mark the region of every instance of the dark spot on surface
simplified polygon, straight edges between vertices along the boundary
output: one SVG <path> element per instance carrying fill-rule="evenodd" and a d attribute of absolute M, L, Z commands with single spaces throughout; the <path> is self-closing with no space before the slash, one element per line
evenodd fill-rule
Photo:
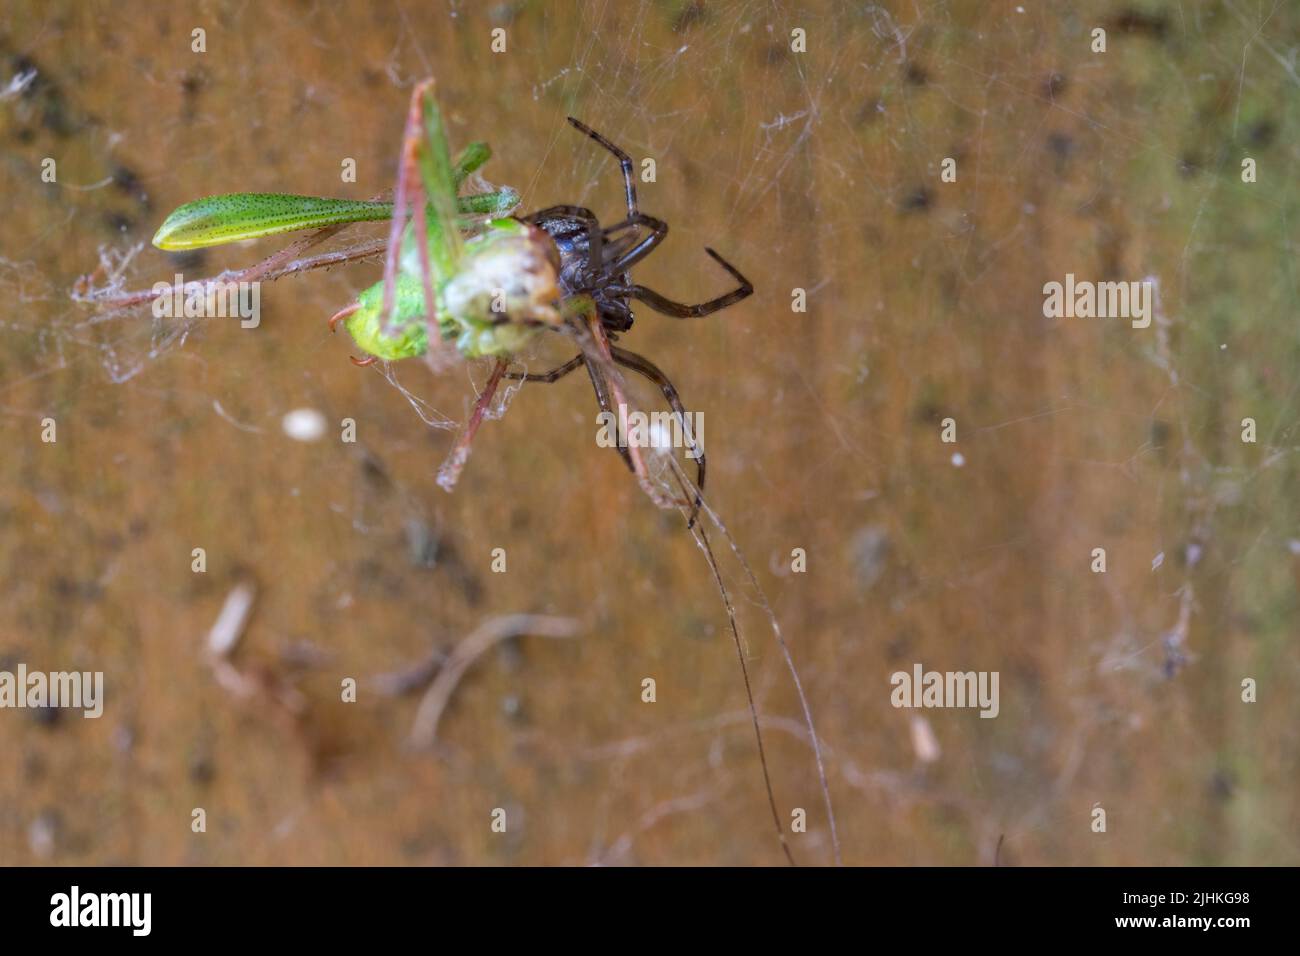
<path fill-rule="evenodd" d="M 1213 798 L 1220 801 L 1226 801 L 1232 798 L 1236 790 L 1235 780 L 1232 773 L 1220 770 L 1213 773 L 1209 782 L 1210 793 Z"/>
<path fill-rule="evenodd" d="M 45 128 L 61 138 L 66 138 L 74 132 L 73 124 L 68 118 L 64 110 L 61 98 L 51 97 L 46 103 L 42 111 L 42 124 Z"/>
<path fill-rule="evenodd" d="M 1166 654 L 1162 669 L 1163 676 L 1169 680 L 1174 679 L 1186 664 L 1188 659 L 1185 653 L 1167 638 L 1165 642 L 1165 650 Z"/>
<path fill-rule="evenodd" d="M 680 9 L 672 24 L 672 30 L 676 33 L 683 33 L 704 20 L 706 12 L 704 2 L 700 0 L 688 0 Z"/>
<path fill-rule="evenodd" d="M 198 95 L 206 84 L 206 78 L 202 72 L 195 70 L 186 73 L 182 79 L 181 84 L 182 93 L 187 97 L 193 97 Z"/>
<path fill-rule="evenodd" d="M 24 755 L 22 773 L 25 780 L 30 783 L 38 783 L 47 776 L 47 765 L 41 754 L 31 751 Z"/>
<path fill-rule="evenodd" d="M 127 166 L 119 165 L 113 170 L 112 177 L 114 187 L 120 192 L 134 199 L 143 207 L 148 209 L 150 204 L 146 193 L 137 174 Z"/>
<path fill-rule="evenodd" d="M 34 140 L 36 135 L 34 130 L 30 127 L 24 126 L 17 130 L 15 137 L 20 143 L 26 144 L 30 143 Z"/>
<path fill-rule="evenodd" d="M 936 425 L 940 423 L 945 416 L 941 408 L 932 401 L 923 401 L 916 406 L 913 413 L 913 420 L 919 424 L 927 424 Z"/>
<path fill-rule="evenodd" d="M 478 578 L 463 560 L 454 542 L 445 538 L 439 540 L 436 564 L 447 576 L 451 581 L 453 586 L 460 591 L 469 605 L 478 606 L 482 599 L 482 586 Z"/>
<path fill-rule="evenodd" d="M 357 562 L 353 578 L 364 593 L 377 593 L 394 599 L 402 597 L 406 589 L 406 581 L 399 576 L 393 574 L 378 560 L 368 558 Z"/>
<path fill-rule="evenodd" d="M 31 718 L 37 725 L 52 728 L 56 726 L 59 722 L 61 717 L 60 708 L 47 705 L 31 709 L 29 712 Z"/>
<path fill-rule="evenodd" d="M 904 213 L 915 213 L 924 212 L 930 208 L 932 201 L 930 191 L 925 187 L 919 187 L 905 196 L 899 205 Z"/>
<path fill-rule="evenodd" d="M 921 65 L 913 61 L 909 61 L 906 65 L 904 71 L 904 78 L 909 85 L 920 87 L 926 86 L 929 81 L 929 75 L 927 70 Z"/>
<path fill-rule="evenodd" d="M 1046 142 L 1049 151 L 1060 160 L 1068 159 L 1074 151 L 1074 141 L 1068 134 L 1060 132 L 1053 132 L 1048 135 Z"/>
<path fill-rule="evenodd" d="M 1052 132 L 1047 136 L 1046 146 L 1054 162 L 1056 173 L 1061 176 L 1065 171 L 1068 161 L 1074 152 L 1075 146 L 1074 140 L 1068 134 L 1061 132 Z"/>
<path fill-rule="evenodd" d="M 1274 140 L 1278 129 L 1273 121 L 1265 119 L 1253 124 L 1246 134 L 1246 140 L 1248 144 L 1258 147 L 1268 147 Z"/>
<path fill-rule="evenodd" d="M 62 575 L 56 575 L 51 582 L 51 590 L 57 597 L 89 601 L 97 600 L 102 597 L 103 590 L 99 583 L 92 579 L 78 580 Z"/>
<path fill-rule="evenodd" d="M 860 126 L 875 122 L 880 115 L 885 112 L 883 100 L 878 97 L 874 97 L 867 100 L 858 111 L 855 120 L 856 124 Z"/>
<path fill-rule="evenodd" d="M 104 221 L 106 226 L 112 231 L 116 233 L 127 233 L 135 229 L 135 222 L 128 216 L 120 212 L 114 211 L 109 211 L 104 214 Z"/>
<path fill-rule="evenodd" d="M 1181 176 L 1186 177 L 1191 177 L 1201 171 L 1201 164 L 1199 160 L 1193 157 L 1185 155 L 1178 162 L 1178 171 Z"/>
<path fill-rule="evenodd" d="M 1167 422 L 1160 420 L 1153 420 L 1149 429 L 1149 441 L 1152 447 L 1157 450 L 1164 450 L 1167 446 L 1172 434 L 1172 426 Z"/>
<path fill-rule="evenodd" d="M 367 481 L 383 488 L 387 489 L 391 482 L 386 469 L 381 461 L 371 453 L 363 450 L 361 454 L 361 468 L 363 476 Z"/>
<path fill-rule="evenodd" d="M 1045 92 L 1048 97 L 1053 99 L 1061 95 L 1067 87 L 1068 83 L 1067 78 L 1062 74 L 1058 72 L 1053 72 L 1048 77 L 1045 83 Z"/>
<path fill-rule="evenodd" d="M 776 41 L 765 46 L 759 55 L 764 66 L 775 66 L 780 64 L 786 60 L 787 56 L 790 52 L 786 44 Z"/>
<path fill-rule="evenodd" d="M 216 773 L 214 764 L 207 755 L 193 757 L 190 762 L 188 769 L 189 778 L 195 783 L 206 786 L 214 780 Z"/>
<path fill-rule="evenodd" d="M 1156 40 L 1163 40 L 1168 30 L 1168 22 L 1164 16 L 1149 14 L 1143 11 L 1130 9 L 1119 14 L 1110 21 L 1109 28 L 1119 33 L 1135 35 L 1144 35 Z"/>
<path fill-rule="evenodd" d="M 193 249 L 169 253 L 170 260 L 176 268 L 183 272 L 193 270 L 200 270 L 206 261 L 208 250 L 204 249 Z"/>

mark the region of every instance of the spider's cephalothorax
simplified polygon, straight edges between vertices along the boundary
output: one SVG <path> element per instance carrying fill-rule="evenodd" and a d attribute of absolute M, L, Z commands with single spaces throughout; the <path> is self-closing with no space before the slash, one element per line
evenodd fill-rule
<path fill-rule="evenodd" d="M 560 255 L 559 279 L 565 294 L 585 294 L 591 297 L 600 315 L 602 324 L 611 335 L 631 329 L 633 314 L 627 303 L 627 290 L 632 282 L 626 265 L 619 263 L 638 236 L 635 229 L 626 226 L 617 241 L 606 242 L 602 231 L 597 257 L 592 256 L 589 223 L 598 222 L 593 213 L 583 207 L 559 206 L 544 210 L 529 217 L 529 221 L 541 228 L 550 236 Z M 666 233 L 666 225 L 655 222 Z"/>
<path fill-rule="evenodd" d="M 632 327 L 634 316 L 629 300 L 637 299 L 656 311 L 678 319 L 707 316 L 749 296 L 754 289 L 746 278 L 709 247 L 705 251 L 740 284 L 735 290 L 703 303 L 691 306 L 678 303 L 632 281 L 630 273 L 633 266 L 652 252 L 665 237 L 669 227 L 663 221 L 639 212 L 631 158 L 618 146 L 571 116 L 568 121 L 613 154 L 620 161 L 627 205 L 627 218 L 606 228 L 588 208 L 559 204 L 539 211 L 523 219 L 548 233 L 560 254 L 559 280 L 564 296 L 587 296 L 594 302 L 604 332 L 612 340 Z M 675 387 L 652 362 L 635 353 L 610 345 L 610 357 L 617 364 L 635 371 L 656 384 L 676 413 L 686 415 Z M 600 369 L 583 353 L 542 375 L 513 373 L 507 377 L 552 383 L 583 364 L 587 368 L 603 411 L 610 411 Z M 697 486 L 703 490 L 705 470 L 703 448 L 692 449 L 698 468 Z M 629 467 L 633 467 L 625 448 L 618 447 Z"/>

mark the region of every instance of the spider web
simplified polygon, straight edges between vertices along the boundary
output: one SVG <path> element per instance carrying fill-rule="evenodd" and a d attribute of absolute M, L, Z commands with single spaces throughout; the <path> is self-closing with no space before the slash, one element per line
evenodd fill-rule
<path fill-rule="evenodd" d="M 676 514 L 655 509 L 613 453 L 595 447 L 595 402 L 582 376 L 503 390 L 453 496 L 433 479 L 487 372 L 469 363 L 435 377 L 417 363 L 358 372 L 324 320 L 380 276 L 373 261 L 267 283 L 257 330 L 226 321 L 154 319 L 147 309 L 105 314 L 70 295 L 78 278 L 102 265 L 98 288 L 130 289 L 247 266 L 279 246 L 272 241 L 175 258 L 148 247 L 148 236 L 172 207 L 206 193 L 254 189 L 367 198 L 390 187 L 409 87 L 434 74 L 455 147 L 481 137 L 495 149 L 485 178 L 520 190 L 524 212 L 565 201 L 615 222 L 622 202 L 616 163 L 563 120 L 574 114 L 656 169 L 639 200 L 672 231 L 634 277 L 677 301 L 703 301 L 731 287 L 702 249 L 712 246 L 754 280 L 754 297 L 707 320 L 676 321 L 644 309 L 620 344 L 655 361 L 705 420 L 709 502 L 752 560 L 759 588 L 734 563 L 722 570 L 741 623 L 780 812 L 807 811 L 808 833 L 788 838 L 801 862 L 833 859 L 809 735 L 763 608 L 769 604 L 791 646 L 821 737 L 848 863 L 993 863 L 1068 863 L 1295 863 L 1297 654 L 1296 368 L 1297 13 L 1285 3 L 633 2 L 615 4 L 323 4 L 301 7 L 8 4 L 0 50 L 0 192 L 10 201 L 0 233 L 0 417 L 9 450 L 0 483 L 3 658 L 102 666 L 131 706 L 109 717 L 150 766 L 244 756 L 213 797 L 234 807 L 242 786 L 260 803 L 219 856 L 227 861 L 778 862 L 745 702 L 710 574 Z M 466 678 L 430 761 L 383 749 L 405 710 L 330 724 L 338 676 L 388 670 L 514 609 L 575 616 L 587 629 L 574 643 L 510 642 Z M 260 582 L 249 652 L 322 661 L 301 677 L 328 745 L 250 736 L 226 700 L 191 668 L 194 646 L 241 575 Z M 0 722 L 0 740 L 89 763 L 21 793 L 23 824 L 121 799 L 143 809 L 158 795 L 114 780 L 110 758 Z M 889 676 L 918 662 L 932 670 L 1001 672 L 1001 714 L 891 708 Z M 1043 284 L 1066 277 L 1150 282 L 1159 293 L 1152 323 L 1043 317 Z M 293 444 L 279 421 L 301 406 L 357 423 L 357 443 Z M 89 845 L 105 859 L 188 860 L 184 845 L 145 846 L 130 829 L 106 823 Z M 286 751 L 313 765 L 324 750 L 345 797 L 332 805 L 309 770 L 282 786 Z M 496 805 L 521 826 L 486 850 L 471 830 Z M 1145 825 L 1106 842 L 1088 828 L 1093 807 Z M 540 372 L 573 354 L 557 336 L 515 366 Z M 662 410 L 657 390 L 626 377 L 634 406 Z M 32 853 L 26 831 L 0 833 L 0 852 Z M 649 454 L 657 486 L 671 491 L 673 464 Z M 188 554 L 202 544 L 213 570 L 194 576 Z M 44 417 L 58 420 L 57 445 L 38 443 Z M 40 181 L 42 159 L 57 159 L 57 185 Z M 1239 701 L 1245 678 L 1260 682 L 1258 703 Z M 358 226 L 335 249 L 383 234 Z M 208 52 L 190 52 L 190 30 L 202 26 Z M 644 678 L 657 679 L 658 702 L 639 700 Z M 510 570 L 487 569 L 499 546 Z"/>

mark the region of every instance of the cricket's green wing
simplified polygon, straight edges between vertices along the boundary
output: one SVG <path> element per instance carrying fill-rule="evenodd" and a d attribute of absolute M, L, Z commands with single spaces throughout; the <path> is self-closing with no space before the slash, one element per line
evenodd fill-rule
<path fill-rule="evenodd" d="M 390 219 L 393 207 L 390 203 L 321 198 L 287 194 L 257 193 L 238 193 L 206 197 L 180 206 L 169 215 L 152 239 L 154 246 L 166 250 L 182 250 L 200 248 L 283 233 L 338 224 Z"/>
<path fill-rule="evenodd" d="M 160 249 L 171 251 L 201 248 L 290 232 L 342 224 L 391 219 L 393 203 L 265 193 L 237 193 L 207 197 L 180 206 L 168 216 L 153 238 L 153 244 Z M 500 216 L 519 204 L 518 193 L 505 187 L 500 191 L 461 197 L 457 200 L 458 212 L 470 216 Z"/>

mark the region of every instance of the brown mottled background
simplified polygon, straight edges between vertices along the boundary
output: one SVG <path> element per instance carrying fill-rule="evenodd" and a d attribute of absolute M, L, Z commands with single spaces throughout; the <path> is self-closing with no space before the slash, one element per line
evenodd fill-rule
<path fill-rule="evenodd" d="M 202 194 L 242 190 L 368 197 L 390 186 L 410 84 L 434 74 L 455 142 L 490 139 L 489 179 L 521 190 L 525 208 L 575 201 L 618 215 L 616 165 L 563 122 L 572 112 L 659 168 L 641 201 L 673 228 L 638 280 L 689 301 L 727 288 L 701 247 L 712 244 L 755 279 L 754 297 L 710 319 L 680 323 L 645 311 L 625 343 L 656 359 L 706 421 L 711 501 L 754 566 L 795 654 L 823 740 L 845 862 L 854 864 L 989 863 L 1042 864 L 1300 863 L 1300 736 L 1297 244 L 1300 10 L 1284 2 L 922 3 L 3 3 L 0 85 L 33 68 L 37 81 L 0 102 L 0 666 L 105 671 L 105 717 L 0 710 L 0 863 L 779 864 L 737 662 L 706 564 L 677 516 L 656 511 L 611 452 L 594 447 L 594 399 L 581 377 L 521 390 L 503 419 L 485 425 L 459 489 L 448 496 L 432 480 L 453 433 L 429 428 L 378 373 L 354 369 L 324 319 L 379 275 L 371 263 L 267 285 L 259 330 L 202 323 L 180 344 L 144 310 L 96 324 L 68 290 L 106 254 L 145 244 L 125 274 L 130 287 L 256 261 L 276 240 L 177 260 L 147 245 L 168 210 Z M 528 636 L 495 649 L 461 681 L 431 755 L 402 747 L 418 700 L 375 695 L 366 680 L 454 644 L 486 619 L 518 611 L 574 616 L 586 630 L 568 642 Z M 800 862 L 830 862 L 830 836 L 794 694 L 751 595 L 738 594 L 780 808 L 807 807 L 809 832 L 789 838 Z M 1001 716 L 927 711 L 939 759 L 919 760 L 910 713 L 889 706 L 889 673 L 912 666 L 1001 672 Z M 1160 283 L 1160 316 L 1146 331 L 1119 320 L 1043 319 L 1041 287 L 1065 274 Z M 233 662 L 270 690 L 244 702 L 217 684 L 200 651 L 226 594 L 243 580 L 256 583 L 257 607 Z M 358 444 L 291 442 L 279 418 L 303 405 L 358 422 Z M 465 368 L 436 379 L 417 364 L 401 380 L 439 410 L 461 419 L 474 394 Z M 276 703 L 275 687 L 303 695 L 297 719 Z M 338 701 L 345 676 L 363 682 L 358 704 Z M 492 808 L 508 809 L 508 834 L 489 832 Z M 1108 810 L 1108 833 L 1089 831 L 1095 804 Z M 42 158 L 57 159 L 58 184 L 40 182 Z M 958 182 L 939 181 L 943 157 L 958 159 Z M 957 446 L 938 441 L 945 417 L 957 420 Z M 39 441 L 43 417 L 57 419 L 57 444 Z M 790 573 L 791 549 L 807 549 L 807 573 Z M 1089 572 L 1094 547 L 1107 549 L 1107 574 Z M 645 676 L 658 680 L 658 703 L 639 700 Z M 358 161 L 358 182 L 339 182 L 344 157 Z M 207 810 L 208 833 L 191 833 L 192 808 Z M 494 547 L 507 549 L 508 573 L 489 570 Z M 1089 50 L 1094 26 L 1109 32 L 1104 55 Z M 1245 677 L 1258 680 L 1258 703 L 1240 702 Z M 202 546 L 209 570 L 192 574 L 190 549 Z M 807 53 L 790 52 L 792 28 L 807 31 Z M 791 312 L 793 288 L 808 290 L 808 312 Z M 1240 441 L 1244 417 L 1257 420 L 1258 443 Z M 207 30 L 207 53 L 190 52 L 193 28 Z M 1245 156 L 1258 162 L 1258 183 L 1240 181 Z M 496 26 L 507 29 L 507 53 L 488 48 Z"/>

